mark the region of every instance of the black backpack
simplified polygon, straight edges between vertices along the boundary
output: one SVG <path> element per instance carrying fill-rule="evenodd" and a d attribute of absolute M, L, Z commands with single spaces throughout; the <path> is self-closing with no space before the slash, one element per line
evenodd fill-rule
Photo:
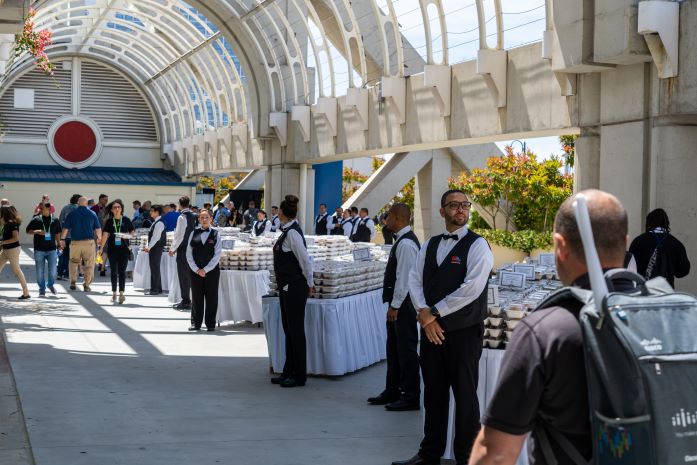
<path fill-rule="evenodd" d="M 593 450 L 593 458 L 590 463 L 596 465 L 644 464 L 649 465 L 671 465 L 697 463 L 697 299 L 691 295 L 674 291 L 663 277 L 646 281 L 640 276 L 625 270 L 612 270 L 604 275 L 610 292 L 598 307 L 591 292 L 576 288 L 563 288 L 544 300 L 536 309 L 558 306 L 582 308 L 579 318 L 584 339 Z M 589 464 L 560 432 L 540 423 L 534 432 L 548 465 L 558 464 L 549 442 L 549 435 L 577 465 Z M 613 282 L 617 279 L 628 279 L 638 284 L 635 290 L 628 293 L 614 292 Z"/>

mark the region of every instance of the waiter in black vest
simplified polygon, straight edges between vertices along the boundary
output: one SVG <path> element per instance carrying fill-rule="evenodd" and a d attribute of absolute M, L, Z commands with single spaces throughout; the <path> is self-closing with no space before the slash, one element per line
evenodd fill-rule
<path fill-rule="evenodd" d="M 385 273 L 383 292 L 383 302 L 388 303 L 387 318 L 387 370 L 385 390 L 376 397 L 369 398 L 368 402 L 374 405 L 384 405 L 388 411 L 397 411 L 418 410 L 420 406 L 420 387 L 419 364 L 417 349 L 418 339 L 416 312 L 410 298 L 408 284 L 410 271 L 415 267 L 420 247 L 419 240 L 410 227 L 411 212 L 408 206 L 398 202 L 392 206 L 387 214 L 386 221 L 392 230 L 398 231 L 397 240 L 391 249 Z"/>
<path fill-rule="evenodd" d="M 180 288 L 181 297 L 181 301 L 173 306 L 174 309 L 183 310 L 191 310 L 191 281 L 188 262 L 186 256 L 186 251 L 189 241 L 190 236 L 194 229 L 196 224 L 196 217 L 190 209 L 190 199 L 187 195 L 179 198 L 179 205 L 181 214 L 177 219 L 174 235 L 173 242 L 169 252 L 170 257 L 176 255 L 177 274 Z"/>
<path fill-rule="evenodd" d="M 215 330 L 218 302 L 218 290 L 220 278 L 219 262 L 222 254 L 222 242 L 217 230 L 211 228 L 212 213 L 205 209 L 200 211 L 198 219 L 200 224 L 191 234 L 186 252 L 186 257 L 190 268 L 192 299 L 191 325 L 189 331 L 200 331 L 205 316 L 205 324 L 210 333 Z"/>
<path fill-rule="evenodd" d="M 285 335 L 285 353 L 286 359 L 282 375 L 271 379 L 272 383 L 287 387 L 305 386 L 307 375 L 305 325 L 305 307 L 307 299 L 314 288 L 312 264 L 307 251 L 306 242 L 302 231 L 296 219 L 299 199 L 293 195 L 286 195 L 280 207 L 280 218 L 282 222 L 282 233 L 276 242 L 273 249 L 274 263 L 274 271 L 278 288 L 281 311 L 282 325 Z"/>
<path fill-rule="evenodd" d="M 150 217 L 153 222 L 149 229 L 148 236 L 148 243 L 144 251 L 149 254 L 148 259 L 150 270 L 150 289 L 148 295 L 159 295 L 162 293 L 161 272 L 161 259 L 166 241 L 166 228 L 164 222 L 161 217 L 163 210 L 162 205 L 152 205 L 150 212 Z"/>
<path fill-rule="evenodd" d="M 329 230 L 333 228 L 332 220 L 328 213 L 326 204 L 322 203 L 319 206 L 319 213 L 315 219 L 315 235 L 329 235 Z"/>
<path fill-rule="evenodd" d="M 449 405 L 449 392 L 451 387 L 456 401 L 454 452 L 457 465 L 466 465 L 475 438 L 479 429 L 480 412 L 477 392 L 479 361 L 482 351 L 484 326 L 483 322 L 487 314 L 487 284 L 493 265 L 493 255 L 486 241 L 466 228 L 471 204 L 464 193 L 458 190 L 448 190 L 441 198 L 440 214 L 445 220 L 446 233 L 434 236 L 422 247 L 410 276 L 410 295 L 417 310 L 421 331 L 420 359 L 424 384 L 424 400 L 425 412 L 424 435 L 418 454 L 406 461 L 393 462 L 393 465 L 437 465 L 446 448 Z"/>
<path fill-rule="evenodd" d="M 356 221 L 351 240 L 354 242 L 371 242 L 375 235 L 375 225 L 373 220 L 369 216 L 369 212 L 367 208 L 360 208 L 359 217 Z"/>
<path fill-rule="evenodd" d="M 260 209 L 257 214 L 257 222 L 256 220 L 253 226 L 252 231 L 254 237 L 263 237 L 267 233 L 272 232 L 272 226 L 271 222 L 267 219 L 267 215 L 265 211 Z"/>
<path fill-rule="evenodd" d="M 343 209 L 339 206 L 331 217 L 331 227 L 329 233 L 331 235 L 343 235 L 343 226 L 342 222 L 343 214 Z"/>

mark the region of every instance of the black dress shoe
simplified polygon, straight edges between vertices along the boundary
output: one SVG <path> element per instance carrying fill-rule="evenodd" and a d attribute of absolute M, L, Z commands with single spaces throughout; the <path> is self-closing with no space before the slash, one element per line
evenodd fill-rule
<path fill-rule="evenodd" d="M 290 377 L 285 379 L 279 383 L 281 387 L 287 388 L 294 387 L 299 387 L 304 386 L 306 382 L 304 381 L 296 381 L 296 379 L 292 377 Z"/>
<path fill-rule="evenodd" d="M 399 396 L 390 396 L 383 392 L 376 397 L 372 397 L 368 399 L 367 398 L 367 402 L 373 405 L 385 405 L 399 400 Z"/>
<path fill-rule="evenodd" d="M 215 327 L 207 327 L 207 331 L 209 332 L 213 332 L 215 331 Z"/>
<path fill-rule="evenodd" d="M 281 376 L 271 378 L 271 383 L 279 385 L 280 384 L 286 379 L 287 379 L 285 376 L 281 375 Z"/>
<path fill-rule="evenodd" d="M 149 292 L 145 294 L 149 296 L 155 296 L 160 295 L 163 293 L 160 291 L 149 291 Z"/>
<path fill-rule="evenodd" d="M 410 459 L 403 461 L 396 461 L 392 462 L 392 465 L 439 465 L 441 460 L 428 460 L 424 459 L 417 454 Z"/>
<path fill-rule="evenodd" d="M 200 331 L 201 328 L 199 327 L 197 327 L 193 325 L 191 325 L 188 329 L 188 331 Z"/>
<path fill-rule="evenodd" d="M 174 305 L 173 308 L 179 310 L 190 310 L 191 308 L 191 303 L 187 303 L 181 302 Z"/>
<path fill-rule="evenodd" d="M 408 401 L 404 399 L 399 400 L 385 405 L 385 409 L 389 411 L 408 411 L 419 410 L 420 408 L 419 402 Z"/>

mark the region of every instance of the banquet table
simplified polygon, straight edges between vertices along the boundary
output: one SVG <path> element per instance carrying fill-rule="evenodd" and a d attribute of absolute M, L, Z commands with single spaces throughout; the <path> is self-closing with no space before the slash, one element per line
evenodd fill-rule
<path fill-rule="evenodd" d="M 263 322 L 262 297 L 269 293 L 270 274 L 268 270 L 251 271 L 233 270 L 222 270 L 220 274 L 220 282 L 218 290 L 218 307 L 217 320 L 219 324 L 226 322 L 247 321 L 254 323 Z M 176 265 L 170 276 L 168 298 L 169 302 L 174 304 L 181 301 L 181 296 Z"/>
<path fill-rule="evenodd" d="M 307 345 L 307 369 L 309 374 L 337 376 L 347 374 L 376 363 L 386 358 L 386 333 L 385 329 L 386 307 L 382 300 L 382 289 L 337 299 L 307 299 L 305 325 Z M 275 372 L 281 372 L 285 361 L 285 339 L 280 316 L 280 305 L 278 297 L 268 297 L 263 299 L 263 313 L 266 336 L 272 367 Z"/>
<path fill-rule="evenodd" d="M 133 284 L 135 289 L 139 289 L 150 290 L 150 269 L 148 261 L 148 254 L 143 252 L 139 252 L 136 258 L 135 265 L 133 272 Z M 170 289 L 172 274 L 176 274 L 176 264 L 175 257 L 170 257 L 165 251 L 161 258 L 161 268 L 160 266 L 162 289 L 166 291 Z"/>

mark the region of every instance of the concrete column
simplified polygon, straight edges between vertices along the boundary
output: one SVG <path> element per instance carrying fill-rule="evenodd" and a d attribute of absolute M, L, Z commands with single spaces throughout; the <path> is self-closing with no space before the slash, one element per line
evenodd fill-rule
<path fill-rule="evenodd" d="M 420 170 L 416 176 L 415 191 L 414 224 L 416 233 L 421 239 L 425 240 L 435 234 L 440 233 L 444 226 L 444 221 L 440 215 L 440 199 L 442 195 L 448 188 L 448 181 L 452 171 L 452 158 L 444 150 L 432 150 L 432 160 Z"/>
<path fill-rule="evenodd" d="M 596 129 L 594 130 L 584 130 L 578 138 L 576 142 L 576 150 L 574 164 L 574 191 L 577 192 L 581 190 L 592 188 L 599 188 L 600 168 L 600 137 Z"/>

